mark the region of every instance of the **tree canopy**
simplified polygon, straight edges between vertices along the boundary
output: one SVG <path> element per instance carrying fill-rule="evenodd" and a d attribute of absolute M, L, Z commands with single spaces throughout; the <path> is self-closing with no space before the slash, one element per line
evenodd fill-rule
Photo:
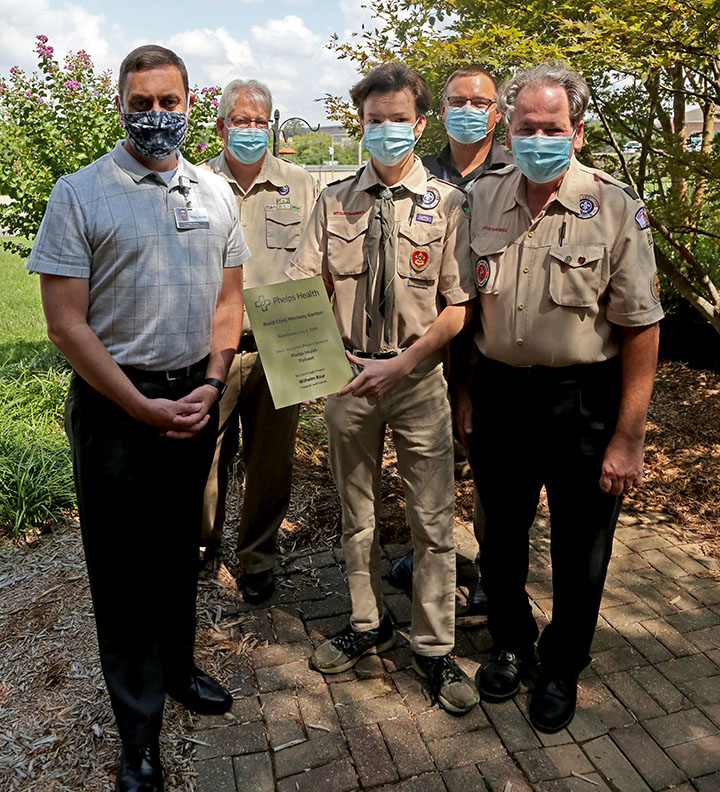
<path fill-rule="evenodd" d="M 334 37 L 331 44 L 339 57 L 352 59 L 363 72 L 386 60 L 402 60 L 419 71 L 426 79 L 438 104 L 446 76 L 459 66 L 477 62 L 489 69 L 500 81 L 517 69 L 550 59 L 565 61 L 585 77 L 591 87 L 590 134 L 580 157 L 588 164 L 603 168 L 634 187 L 647 204 L 655 237 L 658 266 L 670 291 L 686 300 L 720 332 L 720 135 L 715 135 L 715 121 L 720 103 L 720 0 L 646 0 L 642 4 L 629 0 L 469 0 L 370 0 L 376 24 L 355 33 L 348 43 Z M 327 95 L 325 106 L 350 129 L 357 119 L 340 97 Z M 419 148 L 419 153 L 437 149 L 443 131 L 436 113 Z M 701 119 L 701 130 L 689 147 L 686 142 L 687 109 L 696 107 Z M 641 144 L 636 153 L 626 153 L 624 144 L 630 139 Z"/>

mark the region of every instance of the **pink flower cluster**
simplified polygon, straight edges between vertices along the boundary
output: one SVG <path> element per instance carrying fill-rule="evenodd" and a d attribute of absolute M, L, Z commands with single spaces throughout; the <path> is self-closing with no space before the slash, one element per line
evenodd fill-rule
<path fill-rule="evenodd" d="M 202 94 L 208 94 L 212 97 L 217 91 L 218 90 L 214 87 L 210 86 L 211 87 L 203 87 L 200 92 Z"/>
<path fill-rule="evenodd" d="M 206 143 L 202 142 L 198 144 L 197 145 L 197 150 L 198 152 L 202 152 L 208 149 L 209 147 L 210 146 Z"/>
<path fill-rule="evenodd" d="M 81 88 L 81 83 L 75 80 L 68 80 L 64 82 L 64 87 L 69 90 L 76 90 Z"/>
<path fill-rule="evenodd" d="M 52 57 L 54 50 L 54 48 L 50 46 L 46 46 L 48 40 L 47 36 L 41 34 L 35 37 L 38 41 L 37 50 L 38 54 L 43 57 Z"/>

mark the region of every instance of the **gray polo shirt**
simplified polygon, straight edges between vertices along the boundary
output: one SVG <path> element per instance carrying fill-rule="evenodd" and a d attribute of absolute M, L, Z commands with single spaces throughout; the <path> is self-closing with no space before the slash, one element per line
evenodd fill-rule
<path fill-rule="evenodd" d="M 26 268 L 34 272 L 89 279 L 88 323 L 117 363 L 152 370 L 170 370 L 193 364 L 208 354 L 213 319 L 222 281 L 223 268 L 239 266 L 251 257 L 239 224 L 235 197 L 225 180 L 207 170 L 196 168 L 178 155 L 178 168 L 169 183 L 134 159 L 119 141 L 112 151 L 77 172 L 60 178 L 54 187 Z M 175 208 L 187 207 L 189 201 L 193 208 L 207 209 L 210 228 L 177 229 Z M 179 177 L 189 189 L 184 196 Z"/>

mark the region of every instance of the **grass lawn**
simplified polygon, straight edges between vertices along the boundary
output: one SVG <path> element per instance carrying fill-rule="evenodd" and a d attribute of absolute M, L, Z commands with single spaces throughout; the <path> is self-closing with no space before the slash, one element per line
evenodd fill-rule
<path fill-rule="evenodd" d="M 62 428 L 63 401 L 69 374 L 67 364 L 47 338 L 39 291 L 39 278 L 25 271 L 26 260 L 3 250 L 0 254 L 0 292 L 3 296 L 0 317 L 0 472 L 0 525 L 15 537 L 40 523 L 53 519 L 64 509 L 72 507 L 74 499 L 68 444 Z"/>

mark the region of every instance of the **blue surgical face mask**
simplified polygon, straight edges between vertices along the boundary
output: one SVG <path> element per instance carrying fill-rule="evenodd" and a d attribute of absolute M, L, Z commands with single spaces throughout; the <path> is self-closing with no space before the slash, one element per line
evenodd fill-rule
<path fill-rule="evenodd" d="M 154 110 L 132 113 L 126 113 L 120 104 L 126 135 L 132 146 L 140 155 L 152 160 L 162 160 L 176 152 L 184 142 L 188 127 L 188 114 L 179 112 Z"/>
<path fill-rule="evenodd" d="M 544 183 L 549 182 L 560 176 L 568 167 L 571 154 L 571 147 L 574 136 L 551 136 L 534 134 L 528 136 L 512 135 L 512 152 L 515 163 L 524 175 L 530 180 L 537 183 Z"/>
<path fill-rule="evenodd" d="M 263 155 L 267 149 L 269 137 L 269 130 L 249 127 L 247 128 L 232 128 L 228 130 L 228 138 L 227 147 L 231 154 L 240 162 L 246 164 L 251 164 L 257 162 Z"/>
<path fill-rule="evenodd" d="M 450 106 L 446 107 L 445 123 L 448 135 L 459 143 L 466 144 L 473 144 L 483 139 L 493 129 L 488 129 L 488 111 L 476 108 L 468 103 L 462 107 L 458 108 Z"/>
<path fill-rule="evenodd" d="M 369 124 L 365 126 L 363 137 L 363 145 L 379 162 L 388 167 L 395 165 L 402 161 L 414 147 L 417 141 L 413 132 L 419 120 L 415 124 L 400 122 L 385 121 L 379 124 Z"/>

